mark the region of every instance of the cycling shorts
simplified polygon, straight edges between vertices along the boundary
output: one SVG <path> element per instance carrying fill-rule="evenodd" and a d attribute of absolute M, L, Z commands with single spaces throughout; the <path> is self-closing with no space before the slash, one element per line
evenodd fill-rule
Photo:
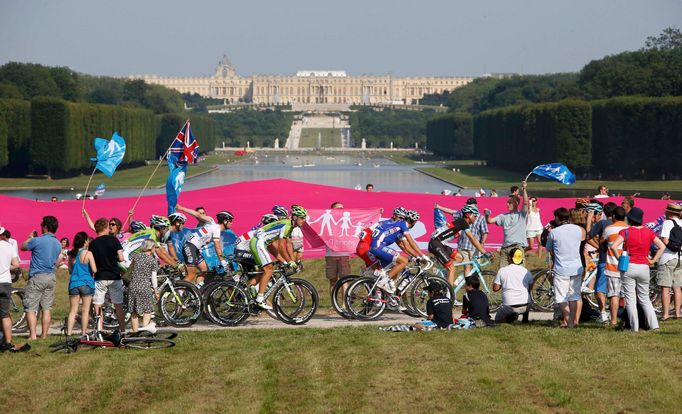
<path fill-rule="evenodd" d="M 356 254 L 363 260 L 368 267 L 372 265 L 377 259 L 370 251 L 370 242 L 361 241 L 357 246 L 356 250 Z"/>
<path fill-rule="evenodd" d="M 183 253 L 185 260 L 186 265 L 193 266 L 197 266 L 202 263 L 204 259 L 198 248 L 194 244 L 186 241 L 183 245 Z"/>
<path fill-rule="evenodd" d="M 374 255 L 379 261 L 382 267 L 385 267 L 392 263 L 396 261 L 399 256 L 399 253 L 393 249 L 387 246 L 380 246 L 370 250 L 370 254 Z"/>
<path fill-rule="evenodd" d="M 264 241 L 256 237 L 251 239 L 250 240 L 250 250 L 254 257 L 256 264 L 260 266 L 264 266 L 273 262 L 273 260 Z"/>
<path fill-rule="evenodd" d="M 450 266 L 457 254 L 457 250 L 450 247 L 444 244 L 440 240 L 433 238 L 429 241 L 428 248 L 429 253 L 433 254 L 440 264 L 446 267 Z"/>

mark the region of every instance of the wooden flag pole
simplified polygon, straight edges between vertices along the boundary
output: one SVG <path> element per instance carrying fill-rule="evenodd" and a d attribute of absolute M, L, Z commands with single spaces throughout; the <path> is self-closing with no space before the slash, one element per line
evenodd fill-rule
<path fill-rule="evenodd" d="M 143 194 L 146 190 L 153 177 L 157 171 L 163 160 L 166 159 L 173 145 L 175 138 L 174 138 L 171 144 L 160 159 L 156 167 L 153 171 L 140 193 L 136 199 L 124 223 L 123 223 L 121 231 L 125 228 L 131 217 L 134 210 L 137 205 Z M 190 121 L 188 120 L 185 122 L 187 123 Z M 184 124 L 183 127 L 184 130 Z"/>

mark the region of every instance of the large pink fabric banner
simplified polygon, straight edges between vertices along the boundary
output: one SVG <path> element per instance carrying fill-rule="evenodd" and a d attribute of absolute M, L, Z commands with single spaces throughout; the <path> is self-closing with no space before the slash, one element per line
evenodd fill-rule
<path fill-rule="evenodd" d="M 324 212 L 334 201 L 342 202 L 346 210 L 332 214 L 337 223 L 344 211 L 384 209 L 383 217 L 389 217 L 395 205 L 419 211 L 421 219 L 410 232 L 425 249 L 433 228 L 433 209 L 435 202 L 452 209 L 460 209 L 467 198 L 440 195 L 391 192 L 370 192 L 311 184 L 282 179 L 269 180 L 244 182 L 206 189 L 183 192 L 180 204 L 190 207 L 204 206 L 211 216 L 221 210 L 228 210 L 235 214 L 234 230 L 238 234 L 246 231 L 259 221 L 262 215 L 269 212 L 273 205 L 280 204 L 288 207 L 292 204 L 301 204 L 311 211 L 313 221 L 321 217 L 320 211 Z M 87 225 L 81 214 L 82 201 L 43 202 L 0 195 L 0 224 L 10 230 L 13 236 L 19 243 L 23 242 L 31 231 L 38 230 L 42 216 L 55 215 L 60 223 L 57 236 L 72 239 L 76 232 L 87 230 Z M 86 201 L 86 207 L 92 218 L 114 216 L 123 219 L 134 202 L 134 197 Z M 148 223 L 151 214 L 165 214 L 166 208 L 165 194 L 144 196 L 137 207 L 134 218 Z M 574 207 L 575 198 L 540 198 L 538 203 L 543 224 L 552 219 L 552 211 L 559 207 Z M 645 211 L 645 222 L 655 222 L 662 214 L 668 201 L 636 198 L 636 205 Z M 506 211 L 506 197 L 494 198 L 482 197 L 477 198 L 479 209 L 489 208 L 496 215 Z M 502 228 L 491 224 L 487 247 L 494 250 L 502 243 Z M 324 246 L 307 250 L 305 257 L 319 257 L 324 255 Z M 601 201 L 621 203 L 623 197 L 612 197 Z M 29 253 L 21 252 L 20 257 L 25 260 L 31 257 Z M 324 223 L 324 219 L 311 224 L 320 226 L 320 232 Z M 187 225 L 192 227 L 197 224 L 191 217 Z M 533 194 L 532 182 L 529 186 L 529 195 Z M 348 232 L 356 230 L 349 225 Z"/>

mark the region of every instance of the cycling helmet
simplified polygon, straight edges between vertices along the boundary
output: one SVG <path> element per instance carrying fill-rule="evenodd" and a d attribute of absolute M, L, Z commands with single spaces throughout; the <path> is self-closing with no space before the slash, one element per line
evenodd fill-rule
<path fill-rule="evenodd" d="M 153 228 L 167 227 L 166 228 L 170 227 L 170 222 L 168 218 L 164 216 L 153 215 L 151 216 L 150 225 Z"/>
<path fill-rule="evenodd" d="M 307 211 L 304 207 L 297 205 L 292 205 L 291 210 L 291 215 L 297 217 L 302 218 L 306 218 L 307 216 Z"/>
<path fill-rule="evenodd" d="M 596 203 L 589 203 L 586 208 L 588 212 L 591 211 L 596 214 L 602 213 L 603 212 L 603 208 L 600 204 Z"/>
<path fill-rule="evenodd" d="M 473 204 L 471 205 L 467 204 L 462 207 L 461 212 L 463 214 L 469 213 L 475 215 L 479 215 L 479 211 L 477 205 Z"/>
<path fill-rule="evenodd" d="M 418 221 L 420 217 L 419 213 L 415 210 L 408 210 L 405 219 L 415 222 Z"/>
<path fill-rule="evenodd" d="M 283 218 L 288 216 L 288 210 L 284 207 L 280 205 L 275 205 L 272 209 L 272 213 L 275 215 L 279 218 Z"/>
<path fill-rule="evenodd" d="M 168 218 L 171 223 L 175 223 L 176 221 L 180 221 L 181 223 L 185 223 L 186 221 L 186 216 L 183 214 L 179 212 L 174 212 L 168 216 Z"/>
<path fill-rule="evenodd" d="M 405 219 L 407 214 L 407 210 L 403 207 L 399 207 L 401 206 L 397 207 L 393 210 L 393 215 L 401 219 Z"/>
<path fill-rule="evenodd" d="M 262 216 L 261 223 L 265 225 L 276 221 L 278 220 L 278 217 L 274 214 L 266 214 Z"/>
<path fill-rule="evenodd" d="M 136 233 L 140 231 L 146 230 L 147 228 L 146 224 L 140 221 L 131 221 L 130 225 L 130 229 L 132 233 Z"/>
<path fill-rule="evenodd" d="M 233 214 L 228 211 L 219 211 L 216 216 L 217 220 L 221 223 L 226 220 L 229 221 L 233 220 L 234 218 Z"/>

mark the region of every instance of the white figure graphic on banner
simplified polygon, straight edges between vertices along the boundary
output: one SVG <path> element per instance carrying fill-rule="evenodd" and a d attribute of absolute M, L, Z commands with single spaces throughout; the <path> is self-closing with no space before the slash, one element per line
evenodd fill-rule
<path fill-rule="evenodd" d="M 355 227 L 352 223 L 350 217 L 350 212 L 343 212 L 342 217 L 340 218 L 338 223 L 342 224 L 341 225 L 341 236 L 345 236 L 348 237 L 348 231 L 351 226 Z"/>
<path fill-rule="evenodd" d="M 313 224 L 317 222 L 322 218 L 322 223 L 319 234 L 324 236 L 325 228 L 326 226 L 328 233 L 329 237 L 333 235 L 331 224 L 337 225 L 338 223 L 334 221 L 333 216 L 330 209 L 327 209 L 323 214 L 313 221 L 309 221 L 308 224 Z"/>

